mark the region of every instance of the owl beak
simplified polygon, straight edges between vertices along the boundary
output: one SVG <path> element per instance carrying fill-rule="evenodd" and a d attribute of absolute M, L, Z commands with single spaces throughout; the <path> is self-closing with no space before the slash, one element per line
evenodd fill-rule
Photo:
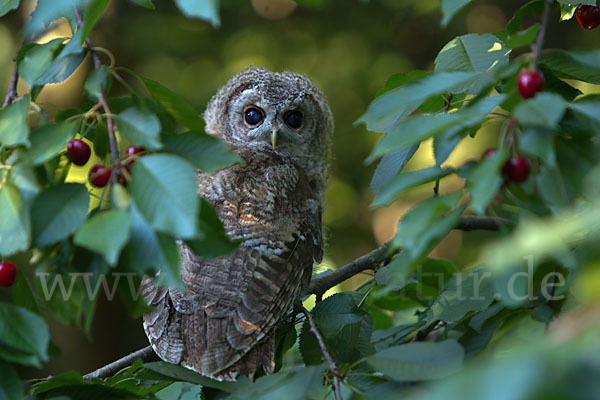
<path fill-rule="evenodd" d="M 272 148 L 275 149 L 276 147 L 278 132 L 278 127 L 276 126 L 274 127 L 273 128 L 271 134 L 271 140 Z"/>

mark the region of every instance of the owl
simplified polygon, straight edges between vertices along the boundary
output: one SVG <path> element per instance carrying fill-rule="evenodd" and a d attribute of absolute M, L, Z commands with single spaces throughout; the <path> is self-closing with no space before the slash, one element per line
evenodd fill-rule
<path fill-rule="evenodd" d="M 204 115 L 207 133 L 225 141 L 244 162 L 212 173 L 198 173 L 198 194 L 214 207 L 230 238 L 242 242 L 233 254 L 213 259 L 200 259 L 184 244 L 180 246 L 181 265 L 179 270 L 185 291 L 158 287 L 146 278 L 143 288 L 143 296 L 153 310 L 144 316 L 143 323 L 146 334 L 156 354 L 165 361 L 183 366 L 217 380 L 235 380 L 241 373 L 252 380 L 258 369 L 270 374 L 274 367 L 274 329 L 301 290 L 307 286 L 311 277 L 313 264 L 321 261 L 323 254 L 321 220 L 328 168 L 328 146 L 333 127 L 333 117 L 324 96 L 306 76 L 290 72 L 276 73 L 263 68 L 249 67 L 229 80 L 210 101 Z"/>

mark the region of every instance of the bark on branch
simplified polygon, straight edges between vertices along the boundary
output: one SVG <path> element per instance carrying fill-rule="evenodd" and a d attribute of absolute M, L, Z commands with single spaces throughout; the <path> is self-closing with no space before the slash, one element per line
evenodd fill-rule
<path fill-rule="evenodd" d="M 319 298 L 329 289 L 365 270 L 372 269 L 394 254 L 389 242 L 358 258 L 339 269 L 313 279 L 304 294 L 314 294 Z M 464 216 L 460 218 L 454 229 L 466 231 L 479 230 L 486 230 L 497 231 L 503 226 L 508 226 L 512 225 L 512 221 L 506 219 L 490 217 Z"/>
<path fill-rule="evenodd" d="M 158 356 L 154 352 L 151 346 L 147 346 L 118 360 L 111 363 L 85 375 L 84 378 L 93 378 L 104 379 L 114 375 L 121 370 L 133 364 L 136 360 L 140 359 L 144 362 L 154 361 L 158 360 Z"/>

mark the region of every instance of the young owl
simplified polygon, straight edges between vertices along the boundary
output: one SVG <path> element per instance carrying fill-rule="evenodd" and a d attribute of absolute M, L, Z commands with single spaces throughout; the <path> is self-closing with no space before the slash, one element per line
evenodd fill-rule
<path fill-rule="evenodd" d="M 155 287 L 150 280 L 146 280 L 143 289 L 144 299 L 155 309 L 144 316 L 144 329 L 154 350 L 163 360 L 184 366 L 214 379 L 234 381 L 240 373 L 252 379 L 259 368 L 270 374 L 274 367 L 274 334 L 276 326 L 298 294 L 310 281 L 313 264 L 321 261 L 323 254 L 321 223 L 323 200 L 327 179 L 329 138 L 333 129 L 332 115 L 324 96 L 306 76 L 290 72 L 276 73 L 263 68 L 249 67 L 229 80 L 211 100 L 204 115 L 206 122 L 206 132 L 227 142 L 245 162 L 210 174 L 198 173 L 198 193 L 212 205 L 218 214 L 230 238 L 242 241 L 235 253 L 215 259 L 200 259 L 185 245 L 180 246 L 181 262 L 180 272 L 185 291 Z"/>

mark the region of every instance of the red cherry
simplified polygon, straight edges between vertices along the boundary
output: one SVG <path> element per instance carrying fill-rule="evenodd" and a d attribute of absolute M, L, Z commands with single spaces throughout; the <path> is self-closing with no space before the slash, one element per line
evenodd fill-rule
<path fill-rule="evenodd" d="M 147 150 L 144 147 L 140 146 L 129 146 L 126 150 L 126 155 L 130 155 L 129 156 L 144 152 Z"/>
<path fill-rule="evenodd" d="M 596 6 L 586 5 L 580 5 L 576 11 L 576 17 L 579 23 L 583 28 L 588 29 L 592 29 L 600 25 L 600 7 Z"/>
<path fill-rule="evenodd" d="M 82 140 L 78 139 L 73 139 L 68 142 L 67 147 L 67 156 L 72 163 L 76 165 L 81 166 L 85 165 L 89 159 L 91 155 L 91 150 L 88 144 Z"/>
<path fill-rule="evenodd" d="M 17 269 L 14 263 L 10 261 L 0 262 L 0 286 L 4 287 L 8 287 L 12 286 L 16 279 Z"/>
<path fill-rule="evenodd" d="M 526 99 L 534 97 L 537 93 L 543 90 L 544 86 L 544 78 L 542 73 L 537 70 L 533 70 L 523 69 L 519 72 L 518 79 L 518 90 L 521 96 Z"/>
<path fill-rule="evenodd" d="M 513 157 L 508 159 L 504 165 L 502 170 L 503 174 L 507 176 L 511 181 L 519 183 L 526 181 L 529 176 L 530 172 L 530 163 L 528 159 L 522 156 L 517 157 Z"/>
<path fill-rule="evenodd" d="M 494 148 L 488 148 L 483 154 L 481 158 L 483 160 L 489 159 L 490 158 L 494 156 L 496 152 L 496 149 Z"/>
<path fill-rule="evenodd" d="M 89 180 L 91 184 L 97 187 L 102 187 L 106 186 L 110 179 L 112 171 L 111 168 L 98 164 L 93 166 L 90 170 L 89 176 Z"/>
<path fill-rule="evenodd" d="M 116 172 L 115 173 L 116 179 L 118 183 L 125 187 L 127 187 L 128 182 L 127 181 L 126 175 L 122 170 L 118 169 L 114 171 Z"/>

